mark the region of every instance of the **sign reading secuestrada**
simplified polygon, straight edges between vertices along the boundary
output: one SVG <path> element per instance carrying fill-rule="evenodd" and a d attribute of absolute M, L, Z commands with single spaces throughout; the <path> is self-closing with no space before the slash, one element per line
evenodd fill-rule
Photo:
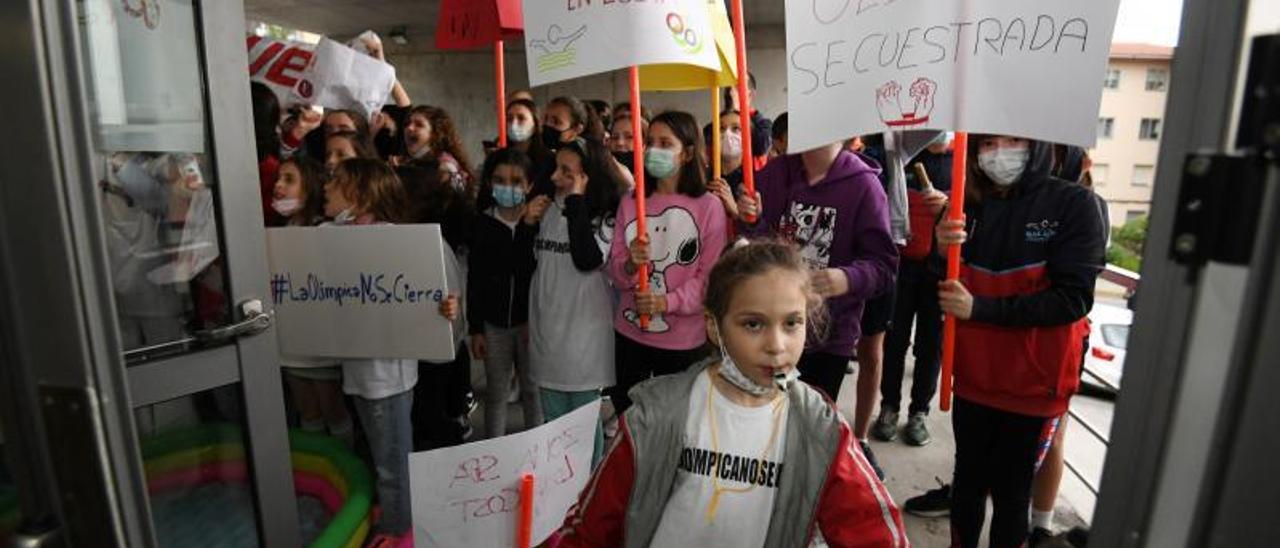
<path fill-rule="evenodd" d="M 270 283 L 277 324 L 277 335 L 282 353 L 298 356 L 352 358 L 410 358 L 431 361 L 448 361 L 454 358 L 452 326 L 439 312 L 440 301 L 459 289 L 447 287 L 443 244 L 439 225 L 372 225 L 366 226 L 272 228 L 267 231 L 271 274 Z"/>
<path fill-rule="evenodd" d="M 419 546 L 448 548 L 464 546 L 487 547 L 513 545 L 520 509 L 520 479 L 525 472 L 535 475 L 532 532 L 532 545 L 539 545 L 557 529 L 590 477 L 594 438 L 601 403 L 597 400 L 553 421 L 525 432 L 448 448 L 411 454 L 409 460 L 415 542 Z"/>
<path fill-rule="evenodd" d="M 854 136 L 897 129 L 937 129 L 1011 135 L 1090 147 L 1096 139 L 1096 120 L 1119 0 L 959 0 L 942 2 L 919 0 L 797 0 L 786 2 L 787 51 L 791 149 L 803 151 Z"/>
<path fill-rule="evenodd" d="M 721 66 L 704 0 L 669 0 L 654 2 L 595 0 L 524 0 L 525 43 L 530 84 L 536 86 L 637 65 L 680 63 L 719 70 Z"/>

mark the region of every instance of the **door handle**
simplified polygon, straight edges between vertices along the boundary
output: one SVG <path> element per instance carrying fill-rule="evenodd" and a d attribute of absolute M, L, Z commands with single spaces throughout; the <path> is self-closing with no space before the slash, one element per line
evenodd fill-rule
<path fill-rule="evenodd" d="M 241 319 L 235 323 L 206 330 L 196 331 L 195 338 L 203 342 L 209 342 L 226 341 L 257 334 L 269 328 L 272 323 L 272 313 L 265 310 L 261 301 L 257 299 L 251 299 L 240 303 L 239 307 Z"/>

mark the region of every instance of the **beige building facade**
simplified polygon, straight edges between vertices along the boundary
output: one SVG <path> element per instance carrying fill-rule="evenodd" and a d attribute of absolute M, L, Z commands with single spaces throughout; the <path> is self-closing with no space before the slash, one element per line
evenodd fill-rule
<path fill-rule="evenodd" d="M 1104 88 L 1098 122 L 1098 139 L 1096 148 L 1089 152 L 1093 162 L 1092 174 L 1096 190 L 1109 204 L 1111 226 L 1119 226 L 1132 219 L 1147 215 L 1150 211 L 1160 139 L 1165 125 L 1164 118 L 1173 48 L 1155 45 L 1118 43 L 1113 45 L 1108 70 L 1103 83 Z"/>

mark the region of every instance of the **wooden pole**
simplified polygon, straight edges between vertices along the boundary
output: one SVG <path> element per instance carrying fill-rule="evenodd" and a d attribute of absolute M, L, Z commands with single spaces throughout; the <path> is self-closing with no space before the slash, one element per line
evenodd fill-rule
<path fill-rule="evenodd" d="M 951 199 L 948 214 L 948 220 L 961 220 L 965 218 L 964 213 L 968 133 L 956 132 L 953 151 Z M 940 398 L 940 409 L 945 412 L 950 410 L 952 406 L 953 371 L 956 336 L 956 318 L 948 313 L 945 317 L 943 338 Z M 958 280 L 960 272 L 961 249 L 960 245 L 952 245 L 947 248 L 947 280 Z"/>

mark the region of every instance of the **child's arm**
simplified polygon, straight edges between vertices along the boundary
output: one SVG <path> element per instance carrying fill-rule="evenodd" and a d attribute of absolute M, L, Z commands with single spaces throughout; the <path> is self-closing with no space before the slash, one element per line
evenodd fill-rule
<path fill-rule="evenodd" d="M 703 298 L 706 284 L 711 270 L 719 258 L 725 246 L 727 237 L 727 215 L 717 200 L 713 202 L 705 209 L 706 214 L 697 220 L 700 233 L 700 255 L 695 266 L 695 271 L 691 277 L 669 289 L 666 296 L 667 313 L 685 315 L 701 314 L 703 310 Z"/>
<path fill-rule="evenodd" d="M 631 222 L 631 216 L 627 211 L 634 211 L 630 197 L 624 197 L 618 208 L 615 218 L 614 234 L 611 242 L 609 259 L 606 271 L 614 287 L 623 290 L 632 290 L 637 284 L 637 279 L 635 271 L 628 272 L 631 258 L 630 246 L 631 242 L 626 239 L 626 225 Z"/>
<path fill-rule="evenodd" d="M 562 526 L 560 548 L 595 547 L 614 547 L 623 545 L 625 530 L 625 519 L 635 473 L 634 457 L 629 430 L 624 416 L 619 416 L 619 432 L 613 441 L 602 462 L 582 492 L 578 501 L 570 510 Z"/>
<path fill-rule="evenodd" d="M 571 194 L 565 198 L 565 205 L 564 214 L 568 219 L 568 224 L 570 252 L 575 268 L 583 272 L 589 272 L 597 269 L 604 264 L 604 255 L 594 236 L 594 229 L 585 198 L 581 195 Z"/>
<path fill-rule="evenodd" d="M 859 449 L 855 447 L 851 430 L 846 422 L 841 420 L 840 449 L 831 463 L 827 481 L 823 488 L 816 515 L 817 524 L 828 546 L 835 548 L 884 547 L 905 547 L 909 545 L 899 510 Z"/>
<path fill-rule="evenodd" d="M 852 241 L 852 259 L 849 264 L 839 266 L 847 278 L 847 291 L 832 298 L 854 301 L 864 301 L 882 294 L 895 283 L 899 260 L 898 249 L 890 233 L 887 197 L 877 181 L 867 185 L 867 190 L 851 217 L 855 219 L 854 234 Z"/>

